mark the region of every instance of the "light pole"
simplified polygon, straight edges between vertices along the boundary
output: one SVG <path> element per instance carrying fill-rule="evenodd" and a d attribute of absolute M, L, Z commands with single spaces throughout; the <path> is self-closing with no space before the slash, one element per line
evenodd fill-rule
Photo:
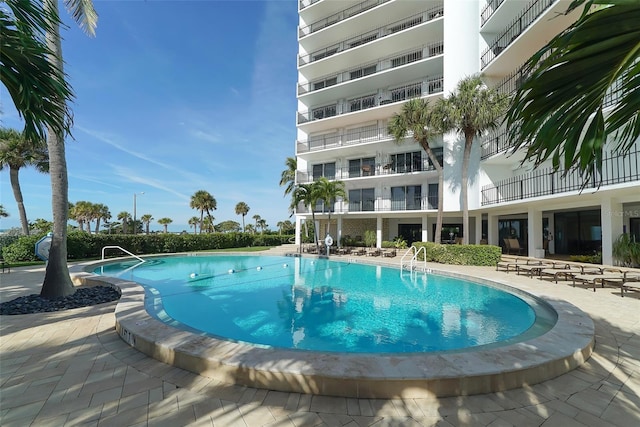
<path fill-rule="evenodd" d="M 138 193 L 134 193 L 133 196 L 133 233 L 135 236 L 136 232 L 136 215 L 137 201 L 137 197 Z M 142 192 L 138 194 L 143 196 L 144 192 Z"/>

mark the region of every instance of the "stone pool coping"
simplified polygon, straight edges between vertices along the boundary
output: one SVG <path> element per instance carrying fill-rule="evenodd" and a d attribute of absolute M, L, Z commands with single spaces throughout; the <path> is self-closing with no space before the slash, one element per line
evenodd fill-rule
<path fill-rule="evenodd" d="M 78 264 L 70 271 L 76 284 L 114 286 L 123 293 L 115 309 L 116 331 L 125 342 L 143 353 L 160 361 L 222 382 L 287 392 L 361 398 L 421 398 L 479 394 L 502 391 L 542 382 L 568 372 L 584 363 L 593 352 L 595 331 L 594 324 L 590 317 L 569 302 L 536 296 L 551 306 L 558 313 L 558 320 L 551 330 L 539 337 L 501 347 L 469 351 L 426 354 L 369 355 L 363 354 L 322 353 L 260 347 L 203 336 L 166 325 L 148 314 L 144 306 L 145 290 L 135 282 L 95 275 L 90 271 L 113 260 Z M 432 268 L 430 272 L 486 283 L 491 281 Z M 494 282 L 499 287 L 504 288 L 505 284 Z"/>

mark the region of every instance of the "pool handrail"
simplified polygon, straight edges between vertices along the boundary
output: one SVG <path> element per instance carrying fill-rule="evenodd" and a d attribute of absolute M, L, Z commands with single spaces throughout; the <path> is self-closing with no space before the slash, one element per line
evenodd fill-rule
<path fill-rule="evenodd" d="M 104 246 L 102 249 L 102 260 L 106 259 L 105 258 L 105 250 L 108 249 L 118 249 L 126 253 L 142 262 L 147 262 L 144 259 L 136 255 L 125 249 L 120 246 L 115 245 L 113 246 Z"/>
<path fill-rule="evenodd" d="M 423 268 L 426 272 L 426 250 L 424 246 L 422 246 L 419 248 L 414 245 L 412 245 L 405 253 L 401 259 L 401 272 L 405 267 L 404 261 L 407 256 L 412 254 L 409 264 L 408 269 L 412 272 L 415 268 L 414 263 L 418 261 L 417 259 L 418 255 L 421 251 L 424 251 Z"/>

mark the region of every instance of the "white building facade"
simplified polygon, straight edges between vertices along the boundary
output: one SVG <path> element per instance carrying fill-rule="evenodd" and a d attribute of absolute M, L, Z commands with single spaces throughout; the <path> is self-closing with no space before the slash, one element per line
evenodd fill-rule
<path fill-rule="evenodd" d="M 487 84 L 506 92 L 514 91 L 521 79 L 520 68 L 530 56 L 578 17 L 580 12 L 564 15 L 570 0 L 445 0 L 300 0 L 299 5 L 298 105 L 296 153 L 297 165 L 296 184 L 310 183 L 322 176 L 345 183 L 348 200 L 336 200 L 332 206 L 315 206 L 314 213 L 322 231 L 328 230 L 339 245 L 345 237 L 358 241 L 367 231 L 376 231 L 377 247 L 400 236 L 409 242 L 434 240 L 438 204 L 438 175 L 423 149 L 410 137 L 398 144 L 387 132 L 388 121 L 411 98 L 422 97 L 431 103 L 451 92 L 462 78 L 481 72 Z M 486 243 L 504 246 L 504 238 L 516 238 L 530 256 L 591 254 L 601 251 L 604 264 L 612 264 L 612 242 L 625 231 L 640 239 L 640 162 L 639 143 L 625 157 L 605 152 L 602 176 L 585 186 L 578 173 L 553 173 L 546 167 L 533 169 L 521 164 L 522 153 L 513 153 L 504 128 L 475 142 L 469 169 L 469 230 L 462 226 L 460 187 L 463 139 L 456 135 L 446 135 L 431 145 L 444 166 L 444 216 L 442 238 L 446 244 L 468 232 L 470 243 Z M 296 238 L 298 244 L 303 222 L 312 219 L 311 207 L 296 207 Z"/>

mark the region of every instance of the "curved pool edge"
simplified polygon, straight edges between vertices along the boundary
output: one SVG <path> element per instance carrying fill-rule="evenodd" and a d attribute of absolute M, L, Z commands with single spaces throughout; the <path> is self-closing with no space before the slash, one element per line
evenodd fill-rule
<path fill-rule="evenodd" d="M 409 398 L 440 397 L 491 393 L 535 384 L 551 379 L 575 369 L 586 361 L 594 350 L 595 324 L 588 315 L 568 302 L 535 296 L 550 305 L 558 313 L 558 320 L 550 331 L 536 338 L 502 347 L 461 352 L 424 354 L 372 355 L 310 352 L 260 347 L 203 336 L 169 326 L 150 316 L 144 308 L 145 289 L 137 283 L 93 274 L 88 271 L 106 262 L 99 261 L 75 266 L 71 274 L 77 284 L 117 286 L 122 295 L 115 309 L 115 330 L 124 341 L 141 352 L 162 362 L 226 383 L 279 391 L 358 398 Z M 501 282 L 433 269 L 435 273 L 506 287 Z"/>

